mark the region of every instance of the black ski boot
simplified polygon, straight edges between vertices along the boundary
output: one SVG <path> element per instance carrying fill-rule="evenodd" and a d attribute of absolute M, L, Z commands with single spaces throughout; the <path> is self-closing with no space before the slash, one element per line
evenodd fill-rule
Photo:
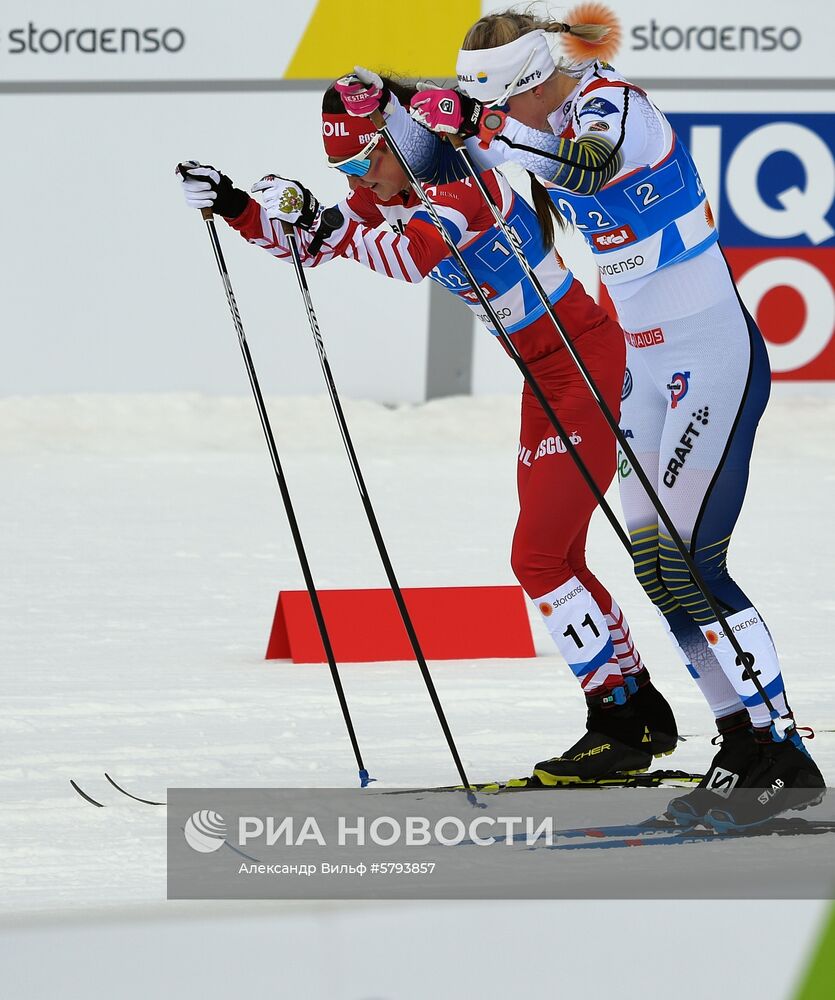
<path fill-rule="evenodd" d="M 722 741 L 703 780 L 693 791 L 672 800 L 667 807 L 666 815 L 678 824 L 686 826 L 701 823 L 710 809 L 719 806 L 743 780 L 758 758 L 759 752 L 747 711 L 741 710 L 717 720 L 718 735 L 712 742 Z"/>
<path fill-rule="evenodd" d="M 632 693 L 630 703 L 637 716 L 644 722 L 646 729 L 643 739 L 643 748 L 657 758 L 672 754 L 677 746 L 678 738 L 677 725 L 672 708 L 664 697 L 653 685 L 646 667 L 641 669 L 638 673 L 627 678 L 628 687 L 632 688 L 632 682 L 638 686 Z"/>
<path fill-rule="evenodd" d="M 534 775 L 545 785 L 593 783 L 611 776 L 637 773 L 647 771 L 653 757 L 642 745 L 645 729 L 644 721 L 635 714 L 626 686 L 620 686 L 601 694 L 588 696 L 587 732 L 561 756 L 535 764 Z"/>
<path fill-rule="evenodd" d="M 759 755 L 742 781 L 724 803 L 714 805 L 705 817 L 707 823 L 719 832 L 731 831 L 757 826 L 788 810 L 801 810 L 817 804 L 823 800 L 826 790 L 825 780 L 806 749 L 797 730 L 793 727 L 782 740 L 776 740 L 770 728 L 753 730 Z"/>

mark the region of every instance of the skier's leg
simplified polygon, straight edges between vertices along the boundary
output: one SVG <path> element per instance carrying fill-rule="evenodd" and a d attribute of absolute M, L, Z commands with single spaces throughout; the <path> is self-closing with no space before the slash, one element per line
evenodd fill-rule
<path fill-rule="evenodd" d="M 670 456 L 664 485 L 672 495 L 680 480 L 690 488 L 680 495 L 684 507 L 672 503 L 703 578 L 725 610 L 727 618 L 746 654 L 741 663 L 716 619 L 692 585 L 669 541 L 661 538 L 662 578 L 685 607 L 712 649 L 746 709 L 753 729 L 739 729 L 737 738 L 725 734 L 723 746 L 706 777 L 704 786 L 670 806 L 681 815 L 682 808 L 715 819 L 718 827 L 757 825 L 788 809 L 801 808 L 820 799 L 825 781 L 793 727 L 785 739 L 785 725 L 792 722 L 778 657 L 768 629 L 758 609 L 727 571 L 727 548 L 744 499 L 755 432 L 769 395 L 770 375 L 764 342 L 751 316 L 740 306 L 712 319 L 715 328 L 726 322 L 725 340 L 742 339 L 742 321 L 748 353 L 743 385 L 729 431 L 724 428 L 729 416 L 721 404 L 734 399 L 731 384 L 719 385 L 718 405 L 698 402 L 690 409 L 691 420 Z M 708 487 L 702 488 L 700 461 L 693 463 L 692 480 L 685 467 L 701 437 L 705 456 L 718 446 L 710 441 L 711 426 L 718 417 L 718 444 L 725 443 L 720 457 L 714 463 Z M 778 715 L 777 724 L 752 678 L 756 675 Z M 725 747 L 735 748 L 735 767 L 722 758 Z M 695 517 L 691 505 L 701 490 L 703 496 Z M 745 359 L 746 353 L 738 347 L 732 356 Z"/>
<path fill-rule="evenodd" d="M 782 742 L 782 727 L 792 722 L 776 650 L 761 614 L 727 570 L 727 550 L 746 492 L 750 460 L 756 428 L 768 398 L 770 375 L 765 345 L 753 320 L 735 299 L 721 302 L 697 318 L 676 321 L 676 346 L 692 344 L 705 323 L 727 352 L 720 363 L 704 356 L 687 371 L 679 357 L 671 380 L 671 401 L 662 436 L 659 493 L 711 592 L 716 597 L 746 654 L 741 663 L 667 532 L 659 532 L 660 580 L 677 601 L 680 609 L 667 617 L 683 649 L 687 646 L 697 669 L 713 655 L 739 701 L 710 672 L 704 689 L 717 716 L 722 745 L 698 790 L 671 803 L 671 812 L 679 818 L 701 817 L 716 809 L 722 823 L 744 825 L 760 822 L 786 809 L 815 800 L 824 781 L 795 732 Z M 782 721 L 772 732 L 772 716 L 752 678 L 756 676 Z"/>
<path fill-rule="evenodd" d="M 727 549 L 744 499 L 755 432 L 768 397 L 770 375 L 764 343 L 752 320 L 747 324 L 736 301 L 721 302 L 697 318 L 676 320 L 675 352 L 684 354 L 706 322 L 719 342 L 726 344 L 727 354 L 720 363 L 704 356 L 685 371 L 680 357 L 671 358 L 678 370 L 671 375 L 671 399 L 661 439 L 659 494 L 710 591 L 722 606 L 731 627 L 753 660 L 740 664 L 703 594 L 692 580 L 680 553 L 662 526 L 659 532 L 659 561 L 661 581 L 701 633 L 755 725 L 771 725 L 771 717 L 748 672 L 753 669 L 781 716 L 789 714 L 780 669 L 773 643 L 760 613 L 727 571 Z M 695 636 L 684 636 L 698 650 Z M 731 710 L 730 698 L 719 695 Z"/>
<path fill-rule="evenodd" d="M 619 452 L 618 457 L 618 477 L 621 504 L 632 543 L 634 568 L 637 579 L 663 619 L 675 649 L 718 720 L 743 708 L 738 696 L 697 625 L 662 580 L 659 546 L 659 521 L 657 512 L 635 474 L 629 461 Z M 657 488 L 661 442 L 670 402 L 670 392 L 666 387 L 676 362 L 665 347 L 670 341 L 668 336 L 663 342 L 642 348 L 628 347 L 628 375 L 624 385 L 620 426 L 647 475 Z"/>
<path fill-rule="evenodd" d="M 678 731 L 673 711 L 668 702 L 652 683 L 650 675 L 632 638 L 630 628 L 624 614 L 605 587 L 599 582 L 589 569 L 586 562 L 587 526 L 576 538 L 569 551 L 569 560 L 577 577 L 592 594 L 604 614 L 622 676 L 631 695 L 632 708 L 645 726 L 644 742 L 647 750 L 655 756 L 662 756 L 672 753 L 678 743 Z"/>
<path fill-rule="evenodd" d="M 523 397 L 519 484 L 520 512 L 513 543 L 512 566 L 521 584 L 538 608 L 546 627 L 580 683 L 588 702 L 590 729 L 563 757 L 537 765 L 535 774 L 549 782 L 597 778 L 606 774 L 646 768 L 652 758 L 642 746 L 644 727 L 632 709 L 606 617 L 594 594 L 602 596 L 611 611 L 611 600 L 605 591 L 588 587 L 577 575 L 568 555 L 577 539 L 584 536 L 596 502 L 535 399 L 527 391 Z M 610 432 L 587 388 L 565 355 L 550 358 L 535 373 L 600 490 L 605 492 L 614 474 L 615 464 Z M 622 335 L 616 326 L 607 335 L 587 334 L 578 345 L 598 384 L 616 409 L 623 376 L 606 352 L 623 353 Z"/>

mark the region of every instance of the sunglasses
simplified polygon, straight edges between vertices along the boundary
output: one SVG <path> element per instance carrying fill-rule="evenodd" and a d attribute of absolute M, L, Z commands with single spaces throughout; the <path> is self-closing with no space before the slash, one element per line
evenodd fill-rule
<path fill-rule="evenodd" d="M 329 166 L 347 175 L 360 177 L 366 175 L 371 167 L 370 153 L 376 148 L 382 138 L 382 133 L 377 133 L 363 149 L 353 157 L 337 162 L 329 162 Z"/>

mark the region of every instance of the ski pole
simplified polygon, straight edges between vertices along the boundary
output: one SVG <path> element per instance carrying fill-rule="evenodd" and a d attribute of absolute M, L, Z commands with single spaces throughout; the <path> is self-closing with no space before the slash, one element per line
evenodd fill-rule
<path fill-rule="evenodd" d="M 708 589 L 680 536 L 628 444 L 611 412 L 570 339 L 555 314 L 553 307 L 524 257 L 518 253 L 518 242 L 509 236 L 511 246 L 532 277 L 532 285 L 543 298 L 546 309 L 603 414 L 632 464 L 642 485 L 653 501 L 660 516 L 683 558 L 693 579 L 716 616 L 737 656 L 737 662 L 753 683 L 775 722 L 780 718 L 753 667 L 753 657 L 742 649 L 717 602 Z M 530 370 L 522 359 L 454 242 L 441 222 L 433 205 L 419 180 L 393 138 L 381 113 L 375 110 L 369 118 L 382 135 L 407 176 L 411 185 L 468 281 L 480 303 L 490 318 L 499 337 L 542 406 L 549 420 L 562 436 L 558 420 Z M 610 508 L 600 498 L 600 492 L 594 484 L 593 492 L 630 556 L 632 552 L 629 540 Z M 583 470 L 581 458 L 575 455 L 569 441 L 562 437 L 581 474 Z M 789 718 L 785 730 L 789 731 L 793 724 Z M 511 232 L 502 218 L 506 234 Z"/>
<path fill-rule="evenodd" d="M 670 537 L 683 559 L 693 581 L 700 591 L 716 617 L 737 656 L 737 662 L 747 673 L 774 719 L 780 717 L 753 669 L 753 657 L 742 648 L 727 621 L 725 614 L 702 576 L 685 543 L 623 433 L 618 423 L 555 311 L 538 277 L 525 256 L 518 236 L 508 224 L 491 194 L 485 185 L 462 139 L 454 134 L 448 139 L 464 164 L 470 177 L 491 210 L 497 226 L 503 233 L 576 367 L 580 373 L 624 454 L 632 466 L 653 507 L 669 533 Z"/>
<path fill-rule="evenodd" d="M 433 204 L 394 140 L 380 112 L 374 112 L 369 118 L 375 126 L 385 137 L 387 144 L 406 174 L 413 189 L 422 202 L 434 224 L 469 283 L 480 304 L 487 314 L 502 343 L 521 372 L 526 382 L 559 435 L 578 471 L 624 546 L 631 555 L 629 539 L 611 507 L 598 486 L 531 371 L 517 350 L 492 305 L 461 255 L 458 248 L 441 222 Z"/>
<path fill-rule="evenodd" d="M 372 781 L 364 764 L 337 666 L 318 595 L 309 564 L 287 484 L 280 461 L 276 444 L 248 345 L 215 225 L 212 209 L 203 207 L 201 213 L 205 222 L 232 316 L 250 383 L 295 546 L 337 696 L 357 763 L 360 786 L 364 788 Z"/>
<path fill-rule="evenodd" d="M 416 660 L 464 788 L 471 796 L 470 785 L 427 664 L 387 550 L 369 495 L 352 441 L 325 350 L 303 268 L 295 229 L 288 223 L 282 221 L 282 228 L 288 242 L 296 275 L 330 399 L 370 528 L 394 598 Z"/>

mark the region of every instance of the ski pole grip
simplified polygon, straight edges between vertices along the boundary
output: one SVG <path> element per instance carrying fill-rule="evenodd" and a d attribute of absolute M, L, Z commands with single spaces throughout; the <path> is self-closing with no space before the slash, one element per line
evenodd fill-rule
<path fill-rule="evenodd" d="M 282 230 L 285 236 L 290 236 L 293 232 L 293 226 L 285 220 L 281 220 L 281 224 Z"/>
<path fill-rule="evenodd" d="M 188 172 L 189 164 L 183 163 L 179 163 L 175 172 L 181 176 L 185 180 L 189 176 Z M 201 215 L 204 221 L 211 221 L 213 218 L 213 210 L 211 207 L 201 208 Z"/>
<path fill-rule="evenodd" d="M 323 245 L 333 234 L 344 225 L 344 217 L 336 205 L 323 211 L 314 235 L 307 248 L 307 252 L 311 257 L 319 253 Z"/>
<path fill-rule="evenodd" d="M 372 123 L 378 131 L 379 131 L 386 127 L 385 118 L 379 110 L 376 110 L 371 113 L 369 117 Z"/>

